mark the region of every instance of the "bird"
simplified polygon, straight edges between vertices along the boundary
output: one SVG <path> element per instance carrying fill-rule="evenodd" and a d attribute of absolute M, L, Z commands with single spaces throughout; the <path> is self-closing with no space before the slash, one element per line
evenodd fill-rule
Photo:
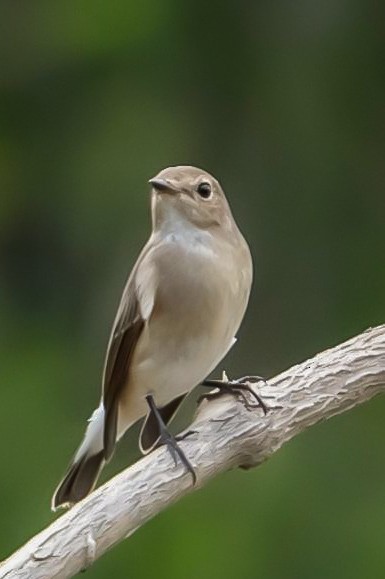
<path fill-rule="evenodd" d="M 150 180 L 152 231 L 133 268 L 123 291 L 108 343 L 103 375 L 101 401 L 89 420 L 84 438 L 52 498 L 52 509 L 71 506 L 92 492 L 102 468 L 111 458 L 117 442 L 132 425 L 144 418 L 139 438 L 140 451 L 145 454 L 161 443 L 166 443 L 174 457 L 178 456 L 196 479 L 194 470 L 167 427 L 186 396 L 212 372 L 234 344 L 248 304 L 253 278 L 253 265 L 249 246 L 236 224 L 224 192 L 218 180 L 204 170 L 191 166 L 173 166 L 162 170 Z"/>

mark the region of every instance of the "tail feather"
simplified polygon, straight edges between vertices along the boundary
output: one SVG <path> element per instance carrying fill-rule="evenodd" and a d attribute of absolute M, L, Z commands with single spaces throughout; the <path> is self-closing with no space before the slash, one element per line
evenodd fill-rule
<path fill-rule="evenodd" d="M 52 509 L 55 510 L 59 507 L 64 507 L 69 506 L 77 502 L 86 496 L 94 487 L 100 472 L 105 462 L 105 455 L 103 447 L 104 409 L 102 403 L 94 412 L 89 421 L 85 436 L 78 450 L 63 479 L 54 494 L 52 501 Z"/>
<path fill-rule="evenodd" d="M 75 459 L 69 468 L 67 473 L 54 494 L 52 501 L 52 509 L 55 510 L 60 507 L 64 507 L 69 506 L 81 500 L 94 488 L 101 469 L 104 464 L 104 453 L 101 451 L 96 454 L 89 456 L 85 455 L 79 459 Z"/>

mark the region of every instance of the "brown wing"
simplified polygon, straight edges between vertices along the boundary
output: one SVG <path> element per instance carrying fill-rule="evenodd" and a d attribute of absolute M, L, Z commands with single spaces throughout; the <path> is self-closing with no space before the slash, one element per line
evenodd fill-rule
<path fill-rule="evenodd" d="M 107 461 L 112 456 L 116 441 L 119 399 L 122 388 L 126 385 L 131 360 L 136 345 L 144 325 L 144 321 L 141 315 L 139 303 L 132 277 L 128 282 L 123 294 L 108 347 L 105 366 L 103 384 L 103 400 L 105 411 L 104 434 L 104 456 Z"/>

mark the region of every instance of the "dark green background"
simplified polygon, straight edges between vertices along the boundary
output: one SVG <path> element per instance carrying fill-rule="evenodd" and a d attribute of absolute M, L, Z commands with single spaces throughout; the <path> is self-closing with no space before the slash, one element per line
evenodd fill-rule
<path fill-rule="evenodd" d="M 0 162 L 1 325 L 0 556 L 5 556 L 55 518 L 49 511 L 50 496 L 83 433 L 85 421 L 97 403 L 106 341 L 125 279 L 149 231 L 149 179 L 166 165 L 193 164 L 207 169 L 221 180 L 238 222 L 251 245 L 255 266 L 255 282 L 248 313 L 235 348 L 222 365 L 233 377 L 247 373 L 274 374 L 385 319 L 385 122 L 384 13 L 381 4 L 361 1 L 260 2 L 112 0 L 8 1 L 0 4 L 1 101 Z M 384 577 L 385 564 L 385 400 L 380 398 L 299 436 L 258 470 L 225 474 L 155 519 L 96 563 L 86 577 L 130 577 L 240 579 Z M 105 478 L 138 456 L 133 435 L 121 447 Z"/>

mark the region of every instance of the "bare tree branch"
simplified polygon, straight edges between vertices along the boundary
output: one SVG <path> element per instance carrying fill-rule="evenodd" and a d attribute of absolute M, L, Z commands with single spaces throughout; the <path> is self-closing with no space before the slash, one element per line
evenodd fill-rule
<path fill-rule="evenodd" d="M 366 332 L 332 349 L 325 351 L 270 380 L 268 384 L 258 383 L 258 391 L 271 409 L 265 417 L 260 409 L 247 410 L 240 401 L 229 395 L 201 404 L 191 428 L 195 433 L 180 443 L 196 470 L 198 478 L 197 487 L 201 487 L 218 474 L 231 468 L 257 466 L 297 434 L 318 422 L 345 411 L 368 400 L 385 389 L 385 324 Z M 32 539 L 0 565 L 0 579 L 45 579 L 70 577 L 87 567 L 115 544 L 132 534 L 148 520 L 193 490 L 191 475 L 179 464 L 176 468 L 167 450 L 161 447 L 109 481 Z"/>

